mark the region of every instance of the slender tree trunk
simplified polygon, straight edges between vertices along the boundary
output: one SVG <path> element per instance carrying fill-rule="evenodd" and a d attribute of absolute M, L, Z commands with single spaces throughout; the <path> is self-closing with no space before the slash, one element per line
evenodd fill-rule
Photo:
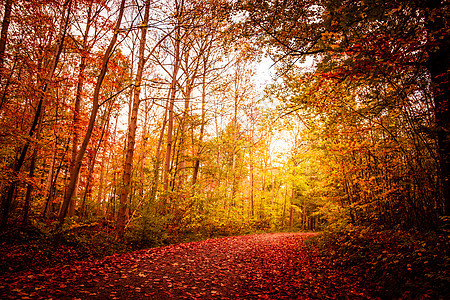
<path fill-rule="evenodd" d="M 171 157 L 173 142 L 174 113 L 174 108 L 176 92 L 177 80 L 177 76 L 180 64 L 180 45 L 181 41 L 180 32 L 181 29 L 180 24 L 177 24 L 178 27 L 176 31 L 174 44 L 175 51 L 173 67 L 172 80 L 170 88 L 171 91 L 169 100 L 168 113 L 168 121 L 167 144 L 164 169 L 164 191 L 167 193 L 169 189 L 169 180 L 171 161 Z M 181 16 L 181 9 L 177 7 L 178 11 L 178 16 L 179 20 Z M 177 21 L 180 22 L 180 20 Z"/>
<path fill-rule="evenodd" d="M 206 122 L 206 107 L 205 109 L 206 103 L 206 84 L 207 62 L 207 56 L 205 56 L 203 62 L 202 86 L 202 93 L 201 116 L 201 120 L 199 140 L 198 143 L 199 143 L 197 152 L 195 158 L 193 169 L 192 185 L 195 186 L 198 176 L 200 164 L 200 156 L 202 151 L 204 134 Z"/>
<path fill-rule="evenodd" d="M 42 216 L 44 218 L 45 218 L 46 212 L 48 206 L 48 202 L 51 201 L 51 197 L 53 186 L 53 179 L 55 171 L 56 155 L 56 138 L 53 144 L 52 155 L 49 172 L 48 171 L 47 179 L 45 197 L 47 199 Z"/>
<path fill-rule="evenodd" d="M 290 214 L 289 223 L 289 227 L 292 231 L 293 227 L 293 222 L 294 210 L 292 204 L 290 207 Z"/>
<path fill-rule="evenodd" d="M 232 194 L 231 192 L 232 205 L 235 206 L 235 196 L 237 191 L 237 187 L 236 164 L 237 147 L 238 125 L 237 116 L 239 97 L 239 79 L 238 75 L 239 69 L 236 69 L 235 80 L 234 85 L 235 83 L 234 100 L 234 105 L 233 128 L 233 137 L 232 160 Z"/>
<path fill-rule="evenodd" d="M 6 49 L 7 37 L 10 21 L 10 19 L 12 8 L 13 0 L 6 0 L 4 8 L 4 15 L 2 23 L 2 27 L 0 35 L 0 75 L 4 74 L 3 73 L 3 69 L 5 53 Z"/>
<path fill-rule="evenodd" d="M 142 136 L 141 151 L 139 159 L 140 165 L 140 196 L 142 200 L 144 196 L 145 176 L 145 171 L 144 173 L 145 165 L 145 160 L 146 156 L 145 154 L 147 145 L 148 135 L 148 113 L 150 109 L 147 105 L 147 102 L 145 102 L 145 111 L 143 128 L 142 132 Z"/>
<path fill-rule="evenodd" d="M 169 188 L 172 192 L 176 190 L 176 178 L 180 178 L 182 176 L 178 176 L 178 175 L 180 171 L 180 164 L 182 148 L 181 144 L 182 140 L 181 136 L 182 132 L 182 127 L 180 123 L 178 127 L 177 125 L 174 132 L 174 136 L 172 145 L 172 149 L 173 149 L 171 157 L 172 157 L 171 169 L 171 173 L 173 177 L 171 181 L 169 181 Z"/>
<path fill-rule="evenodd" d="M 90 164 L 89 163 L 88 173 L 85 190 L 83 197 L 83 199 L 81 205 L 81 215 L 84 216 L 86 215 L 86 200 L 90 194 L 92 190 L 92 183 L 93 179 L 94 169 L 96 162 L 98 152 L 101 147 L 104 136 L 109 127 L 110 113 L 112 108 L 111 107 L 108 111 L 107 109 L 106 115 L 104 118 L 104 122 L 102 126 L 102 131 L 97 145 L 95 148 Z"/>
<path fill-rule="evenodd" d="M 148 136 L 148 113 L 152 106 L 148 107 L 148 101 L 144 102 L 145 106 L 144 122 L 143 127 L 142 135 L 141 150 L 139 159 L 140 167 L 140 175 L 139 198 L 139 203 L 132 216 L 135 214 L 140 205 L 143 205 L 143 211 L 142 215 L 143 219 L 142 234 L 142 239 L 144 240 L 146 235 L 147 229 L 147 225 L 149 222 L 149 217 L 150 203 L 144 203 L 147 197 L 145 197 L 147 193 L 145 187 L 146 178 L 145 173 L 145 164 L 146 152 Z M 125 225 L 125 229 L 128 226 L 129 222 Z"/>
<path fill-rule="evenodd" d="M 161 166 L 161 150 L 164 137 L 165 128 L 167 121 L 167 117 L 169 105 L 169 101 L 167 101 L 166 106 L 164 111 L 164 115 L 160 133 L 157 146 L 156 151 L 153 176 L 153 182 L 152 186 L 151 191 L 150 201 L 154 201 L 156 198 L 156 193 L 158 188 L 159 182 L 159 174 Z M 169 88 L 169 93 L 167 97 L 169 100 L 171 92 Z"/>
<path fill-rule="evenodd" d="M 22 225 L 23 227 L 27 225 L 28 217 L 33 189 L 33 184 L 30 182 L 27 185 L 26 197 L 25 198 L 23 209 Z M 34 173 L 36 165 L 37 156 L 39 147 L 38 143 L 35 143 L 31 160 L 30 165 L 29 173 L 28 177 L 30 181 L 34 178 Z M 39 139 L 40 132 L 42 127 L 42 115 L 41 117 L 38 126 L 36 134 L 36 139 Z"/>
<path fill-rule="evenodd" d="M 254 168 L 252 154 L 253 156 L 253 151 L 251 148 L 251 152 L 250 154 L 251 158 L 250 167 L 250 186 L 251 184 L 250 191 L 250 207 L 251 217 L 254 218 Z"/>
<path fill-rule="evenodd" d="M 271 165 L 271 174 L 272 184 L 271 199 L 271 203 L 270 210 L 272 214 L 274 201 L 276 195 L 275 194 L 275 179 L 273 175 L 273 169 Z"/>
<path fill-rule="evenodd" d="M 107 66 L 117 40 L 125 5 L 125 0 L 122 0 L 120 6 L 119 15 L 114 29 L 114 33 L 111 41 L 102 58 L 102 66 L 94 90 L 92 108 L 87 130 L 75 161 L 74 167 L 71 171 L 69 184 L 66 195 L 64 199 L 60 215 L 59 216 L 59 228 L 63 225 L 66 216 L 70 201 L 74 193 L 78 176 L 85 153 L 94 127 L 99 107 L 99 102 L 100 90 L 107 71 Z"/>
<path fill-rule="evenodd" d="M 108 220 L 108 213 L 110 210 L 112 215 L 111 220 L 115 218 L 114 205 L 115 198 L 116 192 L 116 184 L 105 187 L 103 193 L 103 201 L 105 201 L 104 206 L 104 216 L 105 220 Z M 114 155 L 113 151 L 109 151 L 108 157 L 104 158 L 103 163 L 106 164 L 105 177 L 107 180 L 110 173 L 111 168 L 113 173 L 113 178 L 112 182 L 116 183 L 116 174 L 115 167 L 113 159 L 113 155 Z M 113 134 L 114 137 L 113 142 L 115 142 L 117 133 L 119 115 L 116 115 L 115 122 Z M 113 191 L 113 195 L 106 198 L 110 193 L 111 188 Z"/>
<path fill-rule="evenodd" d="M 186 168 L 187 144 L 187 140 L 186 136 L 188 131 L 187 129 L 189 121 L 189 114 L 190 100 L 192 91 L 192 87 L 194 78 L 188 78 L 186 81 L 186 91 L 185 96 L 184 107 L 183 118 L 181 126 L 180 139 L 181 160 L 180 167 L 181 172 L 180 181 L 180 189 L 183 186 L 186 178 Z M 187 61 L 185 65 L 188 65 Z"/>
<path fill-rule="evenodd" d="M 63 155 L 63 156 L 60 161 L 59 164 L 58 168 L 56 168 L 56 172 L 53 178 L 53 172 L 55 171 L 52 171 L 52 175 L 50 179 L 50 184 L 48 192 L 45 206 L 42 214 L 42 218 L 45 218 L 47 213 L 49 209 L 50 203 L 52 203 L 53 199 L 56 189 L 56 185 L 57 179 L 62 168 L 65 157 L 69 149 L 69 141 L 68 141 L 65 148 Z M 56 158 L 52 159 L 56 160 Z M 55 155 L 56 156 L 56 152 Z"/>
<path fill-rule="evenodd" d="M 147 25 L 149 17 L 150 0 L 146 0 L 145 5 L 144 20 L 141 29 L 141 36 L 139 48 L 139 55 L 138 68 L 135 81 L 134 95 L 130 119 L 128 127 L 128 134 L 127 145 L 124 168 L 120 197 L 120 203 L 117 220 L 116 237 L 119 241 L 123 239 L 126 219 L 127 202 L 131 187 L 131 176 L 134 153 L 138 114 L 140 102 L 140 96 L 141 84 L 145 60 L 144 58 L 147 30 Z"/>
<path fill-rule="evenodd" d="M 302 230 L 306 230 L 305 229 L 307 225 L 307 221 L 306 208 L 306 201 L 304 197 L 303 198 L 302 218 Z"/>
<path fill-rule="evenodd" d="M 83 196 L 81 203 L 79 215 L 82 217 L 86 217 L 86 201 L 90 194 L 91 194 L 92 188 L 92 182 L 93 178 L 92 177 L 95 165 L 98 148 L 97 148 L 91 159 L 88 170 L 87 178 Z"/>
<path fill-rule="evenodd" d="M 80 126 L 80 113 L 84 82 L 84 75 L 86 67 L 87 53 L 87 42 L 91 25 L 91 17 L 92 11 L 90 6 L 88 9 L 88 19 L 85 31 L 83 37 L 81 59 L 79 66 L 78 80 L 75 95 L 75 99 L 73 117 L 72 126 L 73 130 L 72 137 L 72 145 L 70 165 L 71 170 L 75 167 L 75 162 L 78 151 L 79 138 Z M 75 210 L 75 204 L 74 200 L 77 195 L 77 188 L 75 188 L 74 193 L 70 201 L 69 206 L 69 215 L 73 215 Z"/>
<path fill-rule="evenodd" d="M 104 189 L 105 191 L 104 183 L 105 163 L 106 165 L 105 159 L 105 155 L 103 155 L 102 160 L 100 167 L 99 185 L 97 197 L 97 207 L 96 214 L 97 216 L 100 215 L 100 211 L 103 205 L 105 205 L 104 200 Z"/>
<path fill-rule="evenodd" d="M 57 138 L 58 140 L 57 132 L 57 128 L 56 124 L 58 119 L 58 116 L 59 106 L 55 108 L 55 113 L 53 129 L 52 131 L 53 135 L 52 152 L 52 156 L 46 183 L 45 198 L 48 198 L 47 199 L 43 213 L 41 217 L 45 218 L 46 212 L 48 205 L 49 202 L 52 201 L 52 193 L 54 185 L 53 184 L 53 180 L 55 171 L 55 167 L 57 156 Z M 68 141 L 67 146 L 68 147 L 69 146 L 69 142 Z"/>

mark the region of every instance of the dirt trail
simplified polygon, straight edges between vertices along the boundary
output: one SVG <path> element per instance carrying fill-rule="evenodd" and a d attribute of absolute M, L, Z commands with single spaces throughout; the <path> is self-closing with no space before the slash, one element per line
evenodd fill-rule
<path fill-rule="evenodd" d="M 48 269 L 38 274 L 24 273 L 14 279 L 0 279 L 0 299 L 187 299 L 340 299 L 344 298 L 359 299 L 367 299 L 353 281 L 342 276 L 315 256 L 314 249 L 307 249 L 303 241 L 312 235 L 311 233 L 276 233 L 223 238 L 138 251 L 121 255 L 111 256 L 93 263 L 82 263 L 72 266 Z"/>

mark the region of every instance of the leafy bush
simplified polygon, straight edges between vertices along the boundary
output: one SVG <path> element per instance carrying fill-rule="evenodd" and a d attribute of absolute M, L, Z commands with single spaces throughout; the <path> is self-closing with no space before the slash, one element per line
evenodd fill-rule
<path fill-rule="evenodd" d="M 373 293 L 374 297 L 380 297 L 384 299 L 401 298 L 411 299 L 420 298 L 430 298 L 437 299 L 444 298 L 449 295 L 449 249 L 448 232 L 427 232 L 395 230 L 385 230 L 367 227 L 348 225 L 338 230 L 324 232 L 316 241 L 321 251 L 321 255 L 328 260 L 337 268 L 341 269 L 355 277 L 356 280 L 364 281 L 364 285 Z"/>
<path fill-rule="evenodd" d="M 40 269 L 53 266 L 69 264 L 76 261 L 100 258 L 117 253 L 130 251 L 134 249 L 132 244 L 119 243 L 114 240 L 114 236 L 111 232 L 112 228 L 107 222 L 98 222 L 100 223 L 82 224 L 73 223 L 65 228 L 61 235 L 57 232 L 51 229 L 52 227 L 46 224 L 38 223 L 20 229 L 2 233 L 0 247 L 0 272 L 5 273 L 18 272 L 27 270 Z"/>

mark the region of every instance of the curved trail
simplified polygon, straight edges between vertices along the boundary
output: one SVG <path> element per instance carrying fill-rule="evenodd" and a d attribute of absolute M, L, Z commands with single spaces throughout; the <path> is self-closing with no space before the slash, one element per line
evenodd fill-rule
<path fill-rule="evenodd" d="M 0 298 L 5 299 L 89 299 L 340 299 L 344 298 L 359 299 L 367 299 L 353 280 L 344 277 L 316 256 L 314 249 L 307 249 L 303 241 L 313 233 L 276 233 L 223 238 L 150 249 L 120 255 L 116 255 L 91 263 L 82 263 L 72 266 L 47 269 L 38 274 L 24 273 L 15 278 L 15 282 L 0 283 Z"/>

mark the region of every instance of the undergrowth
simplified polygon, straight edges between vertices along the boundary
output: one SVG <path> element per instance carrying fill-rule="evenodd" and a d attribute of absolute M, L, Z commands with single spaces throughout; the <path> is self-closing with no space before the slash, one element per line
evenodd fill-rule
<path fill-rule="evenodd" d="M 424 232 L 415 230 L 391 230 L 360 226 L 348 225 L 341 228 L 323 232 L 314 242 L 319 247 L 321 256 L 330 262 L 333 266 L 359 281 L 370 291 L 374 298 L 389 299 L 448 299 L 450 283 L 449 276 L 449 232 L 445 230 Z"/>
<path fill-rule="evenodd" d="M 114 240 L 114 236 L 109 231 L 107 225 L 99 223 L 94 223 L 73 227 L 65 231 L 60 235 L 46 227 L 33 225 L 5 232 L 1 234 L 0 251 L 0 273 L 4 274 L 25 271 L 33 271 L 60 265 L 67 265 L 77 261 L 102 258 L 111 254 L 125 252 L 133 250 L 133 245 L 126 243 L 120 243 Z"/>
<path fill-rule="evenodd" d="M 0 274 L 12 273 L 26 271 L 34 271 L 49 267 L 72 264 L 77 261 L 83 261 L 102 258 L 117 253 L 130 252 L 136 250 L 187 242 L 197 241 L 213 238 L 276 231 L 280 231 L 258 222 L 248 223 L 202 222 L 199 226 L 174 227 L 156 223 L 143 227 L 136 227 L 130 226 L 126 232 L 125 240 L 121 242 L 115 241 L 115 233 L 113 224 L 104 220 L 99 220 L 88 223 L 78 223 L 73 220 L 69 220 L 61 232 L 55 230 L 55 225 L 36 222 L 25 227 L 20 227 L 0 234 Z"/>

